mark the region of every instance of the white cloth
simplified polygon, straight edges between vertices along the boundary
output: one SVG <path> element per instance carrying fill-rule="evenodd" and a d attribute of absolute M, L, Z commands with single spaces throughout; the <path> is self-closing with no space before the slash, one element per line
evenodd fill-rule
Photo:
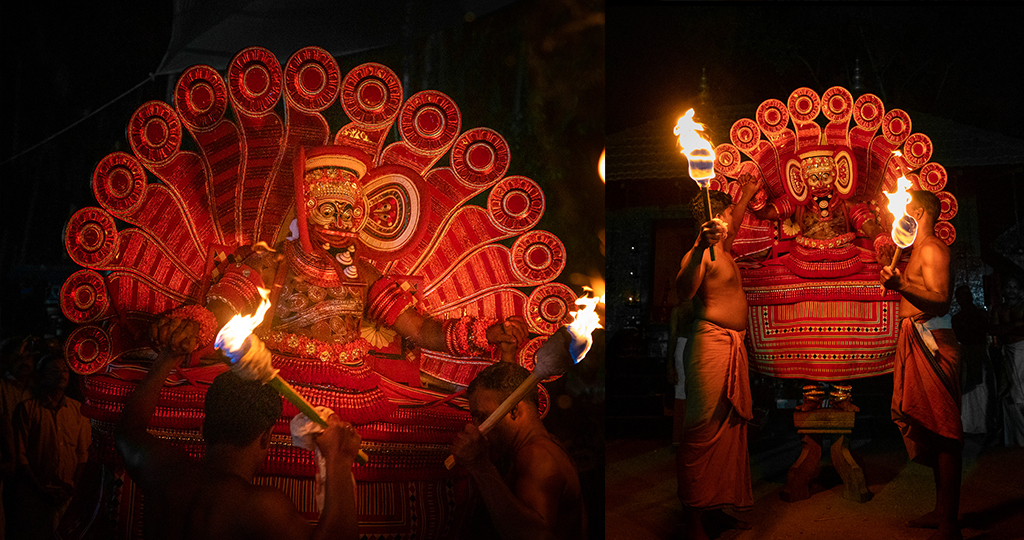
<path fill-rule="evenodd" d="M 963 431 L 967 433 L 978 434 L 987 432 L 987 425 L 988 407 L 994 384 L 993 377 L 986 359 L 980 357 L 969 359 L 973 361 L 982 362 L 981 375 L 983 380 L 962 395 L 961 406 L 961 418 L 963 425 Z M 966 358 L 965 352 L 962 347 L 961 361 Z M 982 348 L 981 353 L 986 352 Z"/>
<path fill-rule="evenodd" d="M 677 374 L 678 380 L 675 386 L 675 400 L 686 400 L 686 379 L 684 367 L 684 352 L 687 341 L 687 337 L 677 337 L 677 342 L 674 357 L 674 363 Z"/>
<path fill-rule="evenodd" d="M 923 322 L 914 321 L 914 324 L 923 342 L 928 348 L 933 355 L 938 351 L 938 346 L 931 332 L 934 330 L 945 329 L 952 329 L 951 316 L 948 314 L 942 317 L 933 317 Z"/>
<path fill-rule="evenodd" d="M 1005 446 L 1024 446 L 1024 341 L 1003 345 L 1003 367 L 1009 388 L 1008 395 L 1003 399 L 1004 442 Z"/>
<path fill-rule="evenodd" d="M 301 413 L 294 416 L 290 423 L 293 446 L 314 451 L 317 467 L 315 478 L 315 499 L 319 510 L 323 511 L 325 498 L 324 481 L 326 473 L 326 463 L 314 440 L 314 435 L 324 432 L 324 428 Z M 327 418 L 334 412 L 325 406 L 317 406 L 313 409 L 323 418 Z"/>

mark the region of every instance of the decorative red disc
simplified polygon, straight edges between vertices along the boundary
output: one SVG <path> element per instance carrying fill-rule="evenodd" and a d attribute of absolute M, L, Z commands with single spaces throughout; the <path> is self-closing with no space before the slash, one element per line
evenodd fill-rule
<path fill-rule="evenodd" d="M 789 112 L 785 104 L 781 101 L 777 99 L 768 99 L 759 106 L 756 113 L 757 125 L 767 134 L 773 134 L 778 133 L 785 129 L 788 123 L 789 117 Z"/>
<path fill-rule="evenodd" d="M 548 390 L 543 385 L 538 383 L 538 410 L 541 421 L 545 418 L 550 409 L 550 396 Z M 557 378 L 556 376 L 551 379 Z"/>
<path fill-rule="evenodd" d="M 822 112 L 827 119 L 832 122 L 840 122 L 848 120 L 852 114 L 854 105 L 852 96 L 846 88 L 838 86 L 827 89 L 821 98 L 821 102 Z"/>
<path fill-rule="evenodd" d="M 85 267 L 100 266 L 106 263 L 115 253 L 118 239 L 115 223 L 112 217 L 102 209 L 94 207 L 87 207 L 79 210 L 70 218 L 65 230 L 65 247 L 72 259 L 78 264 Z"/>
<path fill-rule="evenodd" d="M 909 115 L 904 111 L 899 109 L 895 109 L 890 111 L 886 114 L 882 123 L 882 134 L 887 141 L 896 144 L 900 144 L 906 140 L 910 136 L 912 125 Z"/>
<path fill-rule="evenodd" d="M 141 160 L 147 163 L 162 163 L 178 152 L 182 139 L 182 130 L 179 118 L 174 110 L 164 102 L 156 101 L 150 101 L 137 109 L 130 120 L 128 128 L 128 138 L 133 151 Z"/>
<path fill-rule="evenodd" d="M 84 269 L 71 275 L 64 283 L 61 290 L 60 301 L 62 311 L 67 318 L 75 323 L 85 323 L 94 320 L 105 312 L 110 304 L 110 298 L 103 278 L 95 271 Z"/>
<path fill-rule="evenodd" d="M 937 163 L 932 162 L 925 165 L 921 170 L 919 174 L 919 180 L 922 188 L 927 189 L 933 192 L 940 192 L 946 185 L 948 177 L 944 167 Z"/>
<path fill-rule="evenodd" d="M 92 189 L 96 199 L 102 207 L 116 216 L 123 216 L 135 212 L 141 203 L 146 187 L 146 177 L 144 168 L 135 157 L 123 152 L 115 152 L 108 155 L 99 163 L 94 171 L 92 181 Z"/>
<path fill-rule="evenodd" d="M 258 47 L 252 47 L 239 52 L 229 64 L 227 79 L 231 97 L 238 108 L 250 114 L 256 115 L 268 112 L 276 105 L 281 96 L 282 80 L 282 71 L 279 62 L 271 51 Z"/>
<path fill-rule="evenodd" d="M 882 122 L 885 110 L 880 98 L 872 94 L 864 94 L 858 98 L 854 104 L 853 116 L 856 123 L 861 127 L 868 130 L 876 130 Z"/>
<path fill-rule="evenodd" d="M 740 173 L 741 165 L 741 156 L 739 150 L 733 144 L 724 143 L 719 145 L 715 149 L 715 167 L 718 173 L 732 177 L 736 176 Z"/>
<path fill-rule="evenodd" d="M 958 211 L 958 204 L 956 198 L 950 193 L 946 191 L 942 191 L 935 193 L 940 201 L 940 220 L 948 221 L 956 215 Z"/>
<path fill-rule="evenodd" d="M 925 135 L 921 133 L 914 133 L 907 138 L 903 145 L 902 155 L 913 169 L 919 168 L 928 162 L 931 158 L 933 149 L 931 140 Z"/>
<path fill-rule="evenodd" d="M 949 246 L 956 240 L 956 231 L 954 226 L 947 221 L 940 221 L 935 224 L 934 231 L 937 237 Z"/>
<path fill-rule="evenodd" d="M 524 368 L 532 372 L 536 364 L 536 354 L 539 349 L 547 340 L 548 336 L 543 336 L 532 339 L 524 346 L 520 350 L 517 355 L 517 363 Z M 561 374 L 546 378 L 541 382 L 548 383 L 554 381 L 561 377 Z"/>
<path fill-rule="evenodd" d="M 487 202 L 488 215 L 496 226 L 509 233 L 519 233 L 531 229 L 538 223 L 544 212 L 545 202 L 543 191 L 537 183 L 530 179 L 522 176 L 512 176 L 504 179 L 491 190 Z"/>
<path fill-rule="evenodd" d="M 461 128 L 461 114 L 455 103 L 446 95 L 440 92 L 428 90 L 415 94 L 405 103 L 400 113 L 399 129 L 403 139 L 415 150 L 427 155 L 434 155 L 445 151 L 455 140 Z"/>
<path fill-rule="evenodd" d="M 793 91 L 789 97 L 787 106 L 790 114 L 794 120 L 794 122 L 803 123 L 813 122 L 820 112 L 821 103 L 818 94 L 810 88 L 802 87 Z"/>
<path fill-rule="evenodd" d="M 401 82 L 393 71 L 387 67 L 377 63 L 365 63 L 351 70 L 345 77 L 341 85 L 341 102 L 346 113 L 352 121 L 369 127 L 382 126 L 391 123 L 399 113 L 403 98 Z"/>
<path fill-rule="evenodd" d="M 757 123 L 750 119 L 746 118 L 742 118 L 734 123 L 730 131 L 730 141 L 740 150 L 748 153 L 756 148 L 760 140 L 761 132 Z"/>
<path fill-rule="evenodd" d="M 510 153 L 508 144 L 500 134 L 488 128 L 475 128 L 467 131 L 458 138 L 451 151 L 451 166 L 461 181 L 469 187 L 481 188 L 491 185 L 507 172 L 510 161 Z"/>
<path fill-rule="evenodd" d="M 532 230 L 519 237 L 511 248 L 512 268 L 519 279 L 532 283 L 544 283 L 552 280 L 563 270 L 566 263 L 566 256 L 564 246 L 557 237 L 546 231 Z"/>
<path fill-rule="evenodd" d="M 288 99 L 299 109 L 308 112 L 319 112 L 329 107 L 338 95 L 340 84 L 340 70 L 334 57 L 324 49 L 317 47 L 306 47 L 292 55 L 285 68 L 284 77 Z"/>
<path fill-rule="evenodd" d="M 68 337 L 65 344 L 65 357 L 68 361 L 70 368 L 76 373 L 83 375 L 89 375 L 97 372 L 108 364 L 112 358 L 111 354 L 112 346 L 110 336 L 101 328 L 92 325 L 77 327 Z"/>
<path fill-rule="evenodd" d="M 558 328 L 571 322 L 570 313 L 577 309 L 575 303 L 578 297 L 571 288 L 561 283 L 549 283 L 536 287 L 527 300 L 526 309 L 526 318 L 531 330 L 537 333 L 549 335 L 555 332 Z"/>
<path fill-rule="evenodd" d="M 227 106 L 227 88 L 225 82 L 216 70 L 209 66 L 199 65 L 190 68 L 183 73 L 179 79 L 176 88 L 174 101 L 176 109 L 182 120 L 190 129 L 202 131 L 213 126 L 224 117 Z"/>

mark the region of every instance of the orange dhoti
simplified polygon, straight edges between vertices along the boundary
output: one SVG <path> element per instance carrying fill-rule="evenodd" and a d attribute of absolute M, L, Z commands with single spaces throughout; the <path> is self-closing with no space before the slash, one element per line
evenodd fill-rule
<path fill-rule="evenodd" d="M 894 368 L 894 389 L 891 408 L 892 417 L 900 429 L 910 458 L 929 462 L 940 438 L 963 442 L 963 431 L 960 410 L 959 350 L 954 332 L 946 325 L 934 323 L 943 319 L 932 319 L 917 325 L 912 318 L 905 318 L 901 323 Z"/>
<path fill-rule="evenodd" d="M 745 508 L 752 506 L 752 497 L 746 423 L 752 418 L 752 403 L 749 382 L 747 356 L 744 341 L 745 332 L 738 332 L 701 320 L 696 323 L 693 339 L 688 341 L 685 361 L 687 406 L 684 430 L 677 457 L 678 496 L 685 507 L 702 510 L 725 507 Z"/>

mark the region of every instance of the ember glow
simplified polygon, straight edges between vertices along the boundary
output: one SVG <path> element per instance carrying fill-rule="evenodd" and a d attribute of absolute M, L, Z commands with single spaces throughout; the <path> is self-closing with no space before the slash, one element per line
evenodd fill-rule
<path fill-rule="evenodd" d="M 572 338 L 570 345 L 570 353 L 575 363 L 579 363 L 589 351 L 593 343 L 592 334 L 595 329 L 602 328 L 597 310 L 597 306 L 605 304 L 605 295 L 593 296 L 594 290 L 586 288 L 587 292 L 592 296 L 582 296 L 576 300 L 576 305 L 581 308 L 573 313 L 573 322 L 566 327 Z"/>
<path fill-rule="evenodd" d="M 602 153 L 599 159 L 598 166 L 598 172 L 601 179 L 604 184 L 605 180 L 605 150 L 602 150 Z"/>
<path fill-rule="evenodd" d="M 706 188 L 711 179 L 715 176 L 714 168 L 715 156 L 712 144 L 698 133 L 704 130 L 703 124 L 698 123 L 693 120 L 695 112 L 691 107 L 678 121 L 674 129 L 674 133 L 678 138 L 682 153 L 687 156 L 690 177 L 702 188 Z"/>
<path fill-rule="evenodd" d="M 215 346 L 227 354 L 234 363 L 238 359 L 229 353 L 238 353 L 245 345 L 246 340 L 256 327 L 260 325 L 270 307 L 269 295 L 270 291 L 259 287 L 259 292 L 262 298 L 262 302 L 254 314 L 249 316 L 244 316 L 237 314 L 221 329 L 216 338 Z"/>

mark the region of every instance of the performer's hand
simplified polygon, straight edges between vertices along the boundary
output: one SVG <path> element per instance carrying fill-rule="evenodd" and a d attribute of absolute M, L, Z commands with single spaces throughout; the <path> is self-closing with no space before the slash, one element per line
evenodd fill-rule
<path fill-rule="evenodd" d="M 473 424 L 467 424 L 463 431 L 457 434 L 456 438 L 451 447 L 451 453 L 456 459 L 457 463 L 471 469 L 489 463 L 489 447 L 486 439 L 479 430 L 477 426 Z"/>
<path fill-rule="evenodd" d="M 508 318 L 503 322 L 495 324 L 488 328 L 487 333 L 487 339 L 489 344 L 499 347 L 502 361 L 515 362 L 515 354 L 522 346 L 526 341 L 528 334 L 528 327 L 524 318 L 520 316 L 513 316 Z"/>
<path fill-rule="evenodd" d="M 158 350 L 165 351 L 173 355 L 181 355 L 190 353 L 195 349 L 198 339 L 199 326 L 196 322 L 186 319 L 161 317 L 150 328 L 150 337 Z"/>
<path fill-rule="evenodd" d="M 892 290 L 899 291 L 902 285 L 901 274 L 898 268 L 891 271 L 887 265 L 884 264 L 880 272 L 880 281 L 885 288 Z"/>
<path fill-rule="evenodd" d="M 343 421 L 335 414 L 331 414 L 327 419 L 328 425 L 324 432 L 314 436 L 316 444 L 327 461 L 334 459 L 340 459 L 350 462 L 354 461 L 361 445 L 361 437 L 355 430 L 352 424 Z"/>
<path fill-rule="evenodd" d="M 699 247 L 706 248 L 711 247 L 718 243 L 724 238 L 728 231 L 728 227 L 724 220 L 714 218 L 703 224 L 701 230 L 698 242 Z"/>
<path fill-rule="evenodd" d="M 741 189 L 745 194 L 752 195 L 758 191 L 762 184 L 762 180 L 759 176 L 756 177 L 748 173 L 743 173 L 738 179 L 741 185 Z"/>
<path fill-rule="evenodd" d="M 897 247 L 887 234 L 882 233 L 876 237 L 873 244 L 875 249 L 876 261 L 880 266 L 886 266 L 890 264 Z"/>

